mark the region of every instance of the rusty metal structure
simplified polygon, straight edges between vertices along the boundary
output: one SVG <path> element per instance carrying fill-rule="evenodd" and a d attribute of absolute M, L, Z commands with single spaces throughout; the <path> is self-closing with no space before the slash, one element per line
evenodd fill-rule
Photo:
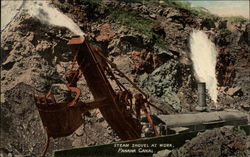
<path fill-rule="evenodd" d="M 84 38 L 79 37 L 75 37 L 70 40 L 68 44 L 71 45 L 72 52 L 86 81 L 89 88 L 94 97 L 94 100 L 100 104 L 106 104 L 106 107 L 101 107 L 97 106 L 105 119 L 115 131 L 121 139 L 126 140 L 141 138 L 140 137 L 141 130 L 139 121 L 133 118 L 130 112 L 126 111 L 126 104 L 120 100 L 119 100 L 105 75 L 105 71 L 109 73 L 108 65 L 106 61 L 99 51 L 87 42 L 86 42 Z M 108 100 L 108 103 L 102 103 L 103 100 Z"/>
<path fill-rule="evenodd" d="M 99 50 L 89 43 L 87 37 L 75 36 L 67 43 L 71 47 L 73 58 L 73 64 L 77 63 L 79 68 L 73 70 L 73 65 L 71 70 L 66 75 L 66 79 L 68 82 L 67 87 L 74 94 L 74 98 L 70 102 L 58 103 L 55 99 L 52 92 L 50 90 L 46 95 L 40 96 L 34 95 L 35 102 L 48 137 L 47 143 L 43 155 L 46 153 L 49 143 L 50 137 L 54 138 L 67 136 L 71 134 L 84 123 L 81 115 L 93 109 L 98 108 L 105 119 L 111 127 L 122 140 L 131 140 L 141 138 L 141 131 L 142 127 L 140 123 L 140 113 L 142 110 L 149 122 L 156 136 L 159 135 L 151 117 L 150 112 L 148 112 L 149 106 L 153 107 L 161 112 L 166 113 L 162 110 L 148 101 L 148 96 L 117 68 L 115 64 L 108 60 Z M 84 102 L 78 100 L 82 92 L 77 87 L 77 82 L 80 76 L 84 77 L 91 92 L 94 98 L 94 102 Z M 134 86 L 140 93 L 136 95 L 134 95 L 120 83 L 113 72 L 114 70 Z M 115 91 L 111 85 L 107 76 L 111 79 L 114 80 L 119 88 L 119 91 Z M 133 110 L 134 107 L 136 111 Z"/>

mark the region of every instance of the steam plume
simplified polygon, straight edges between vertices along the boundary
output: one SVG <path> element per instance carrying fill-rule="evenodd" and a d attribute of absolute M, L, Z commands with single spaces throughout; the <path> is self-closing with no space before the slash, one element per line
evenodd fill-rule
<path fill-rule="evenodd" d="M 191 54 L 191 58 L 193 62 L 193 66 L 195 71 L 196 79 L 201 82 L 205 82 L 206 83 L 206 87 L 211 98 L 216 104 L 217 102 L 217 85 L 216 72 L 215 68 L 216 66 L 216 62 L 217 52 L 214 44 L 209 40 L 207 36 L 204 32 L 195 30 L 191 34 L 190 40 Z"/>
<path fill-rule="evenodd" d="M 48 1 L 26 1 L 25 8 L 32 17 L 35 17 L 39 19 L 42 23 L 47 24 L 63 27 L 65 27 L 67 28 L 75 34 L 78 35 L 84 35 L 84 34 L 78 26 L 73 22 L 74 21 L 62 13 L 57 9 L 54 7 L 50 5 Z"/>

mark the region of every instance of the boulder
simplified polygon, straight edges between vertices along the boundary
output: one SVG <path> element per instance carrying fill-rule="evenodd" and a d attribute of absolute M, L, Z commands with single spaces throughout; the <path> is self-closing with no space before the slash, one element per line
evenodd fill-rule
<path fill-rule="evenodd" d="M 243 93 L 240 87 L 235 87 L 233 88 L 229 88 L 227 92 L 228 95 L 233 96 L 242 96 L 243 94 Z"/>
<path fill-rule="evenodd" d="M 53 84 L 51 87 L 51 91 L 54 96 L 57 103 L 71 102 L 69 101 L 73 100 L 72 93 L 67 87 L 65 84 Z"/>

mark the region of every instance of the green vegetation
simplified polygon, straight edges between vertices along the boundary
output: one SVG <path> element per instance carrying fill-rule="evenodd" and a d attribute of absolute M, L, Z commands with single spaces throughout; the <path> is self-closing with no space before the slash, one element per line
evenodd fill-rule
<path fill-rule="evenodd" d="M 175 7 L 180 9 L 184 9 L 189 11 L 194 14 L 203 19 L 217 20 L 219 17 L 210 13 L 209 11 L 204 8 L 195 8 L 191 7 L 191 4 L 187 2 L 180 2 L 176 1 L 176 2 L 169 3 L 170 6 Z"/>
<path fill-rule="evenodd" d="M 102 0 L 80 0 L 83 2 L 88 2 L 89 4 L 96 5 L 101 5 L 102 4 Z"/>
<path fill-rule="evenodd" d="M 211 13 L 207 10 L 205 8 L 199 7 L 201 8 L 196 7 L 196 8 L 191 7 L 191 4 L 188 2 L 180 1 L 162 0 L 160 4 L 160 1 L 158 0 L 128 0 L 125 2 L 136 3 L 141 3 L 148 6 L 151 5 L 155 5 L 168 6 L 173 7 L 179 9 L 184 9 L 191 12 L 192 14 L 196 15 L 201 18 L 204 19 L 214 20 L 223 19 L 227 20 L 233 24 L 237 24 L 241 22 L 248 21 L 250 21 L 249 20 L 241 16 L 236 16 L 220 18 L 220 17 Z M 83 1 L 91 3 L 89 4 L 97 5 L 99 9 L 103 10 L 105 8 L 102 3 L 102 0 L 81 0 Z M 124 0 L 119 0 L 122 2 Z"/>
<path fill-rule="evenodd" d="M 112 10 L 110 16 L 110 17 L 112 20 L 120 22 L 121 24 L 137 31 L 151 38 L 156 37 L 156 45 L 163 49 L 164 49 L 168 48 L 166 46 L 167 44 L 162 37 L 153 32 L 152 29 L 158 22 L 157 21 L 150 18 L 143 17 L 139 16 L 139 13 L 135 11 L 116 10 Z"/>
<path fill-rule="evenodd" d="M 82 3 L 87 3 L 91 5 L 92 7 L 97 9 L 97 11 L 98 9 L 100 13 L 105 13 L 107 9 L 108 11 L 108 9 L 102 2 L 102 0 L 81 0 Z"/>
<path fill-rule="evenodd" d="M 201 18 L 204 19 L 208 19 L 215 20 L 219 19 L 219 17 L 208 12 L 203 10 L 204 9 L 198 8 L 194 8 L 190 9 L 191 12 L 197 15 Z"/>
<path fill-rule="evenodd" d="M 145 5 L 168 6 L 180 9 L 184 9 L 187 10 L 203 19 L 208 19 L 215 20 L 219 18 L 218 16 L 214 15 L 209 12 L 204 8 L 194 8 L 190 6 L 192 5 L 188 2 L 173 1 L 169 0 L 162 0 L 161 2 L 158 0 L 131 0 L 131 3 L 143 3 Z"/>
<path fill-rule="evenodd" d="M 227 20 L 233 24 L 238 24 L 242 22 L 248 21 L 248 22 L 250 21 L 245 18 L 241 16 L 232 16 L 230 17 L 224 17 L 223 19 Z"/>
<path fill-rule="evenodd" d="M 231 33 L 228 29 L 222 28 L 224 29 L 217 29 L 215 30 L 221 34 L 230 34 Z"/>
<path fill-rule="evenodd" d="M 168 45 L 162 36 L 159 36 L 155 35 L 157 36 L 156 45 L 157 46 L 163 49 L 163 50 L 167 50 L 168 49 Z"/>
<path fill-rule="evenodd" d="M 155 44 L 159 47 L 163 49 L 167 49 L 167 43 L 165 42 L 163 37 L 158 35 L 152 31 L 152 29 L 158 22 L 149 17 L 141 17 L 139 12 L 124 9 L 120 9 L 110 8 L 106 7 L 102 2 L 102 0 L 82 0 L 82 2 L 86 2 L 95 7 L 92 8 L 97 8 L 101 13 L 104 12 L 107 14 L 110 19 L 116 22 L 118 22 L 125 26 L 129 28 L 137 31 L 149 37 L 150 38 L 154 38 L 156 39 Z M 131 0 L 131 3 L 136 3 L 134 2 L 142 3 L 146 5 L 150 5 L 156 4 L 156 1 L 152 0 Z"/>
<path fill-rule="evenodd" d="M 125 26 L 129 28 L 137 31 L 147 36 L 152 39 L 155 39 L 155 44 L 159 47 L 163 49 L 167 49 L 167 44 L 163 37 L 153 32 L 152 30 L 155 25 L 159 23 L 160 22 L 149 17 L 144 16 L 140 16 L 139 12 L 127 9 L 111 8 L 109 8 L 102 3 L 102 0 L 82 0 L 83 2 L 87 2 L 102 13 L 105 13 L 108 17 L 108 18 Z M 190 13 L 195 15 L 205 20 L 210 20 L 215 21 L 223 18 L 221 18 L 217 16 L 212 14 L 207 10 L 204 8 L 193 8 L 190 3 L 186 2 L 171 1 L 167 0 L 162 0 L 160 4 L 158 0 L 130 0 L 132 1 L 127 0 L 126 2 L 137 3 L 142 3 L 147 6 L 152 5 L 156 5 L 167 6 L 172 7 L 178 9 L 183 9 L 189 11 Z M 236 24 L 240 22 L 247 20 L 246 19 L 242 17 L 227 17 L 229 18 L 224 18 L 234 24 Z M 221 30 L 221 32 L 226 32 L 226 30 Z"/>
<path fill-rule="evenodd" d="M 153 26 L 156 22 L 153 20 L 152 19 L 139 16 L 139 13 L 138 13 L 134 11 L 129 11 L 117 10 L 113 10 L 111 13 L 110 17 L 114 20 L 120 22 L 121 24 L 140 32 L 148 36 L 152 36 L 152 30 L 151 30 Z"/>
<path fill-rule="evenodd" d="M 203 19 L 207 19 L 214 20 L 223 19 L 227 20 L 233 24 L 236 24 L 247 21 L 249 22 L 250 21 L 242 16 L 238 16 L 224 17 L 220 17 L 211 13 L 207 10 L 204 8 L 194 8 L 190 6 L 192 5 L 188 2 L 181 2 L 175 1 L 173 2 L 168 2 L 168 5 L 174 7 L 187 10 L 194 14 Z"/>
<path fill-rule="evenodd" d="M 132 3 L 141 3 L 145 5 L 159 5 L 159 1 L 157 0 L 126 0 L 126 3 L 127 2 Z M 121 1 L 121 2 L 125 0 L 118 0 L 116 1 Z"/>

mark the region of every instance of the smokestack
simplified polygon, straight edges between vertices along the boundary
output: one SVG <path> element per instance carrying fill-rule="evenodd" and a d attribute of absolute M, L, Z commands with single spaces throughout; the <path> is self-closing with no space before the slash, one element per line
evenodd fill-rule
<path fill-rule="evenodd" d="M 206 107 L 207 106 L 206 103 L 206 86 L 205 82 L 199 82 L 198 85 L 198 102 L 200 107 Z"/>

